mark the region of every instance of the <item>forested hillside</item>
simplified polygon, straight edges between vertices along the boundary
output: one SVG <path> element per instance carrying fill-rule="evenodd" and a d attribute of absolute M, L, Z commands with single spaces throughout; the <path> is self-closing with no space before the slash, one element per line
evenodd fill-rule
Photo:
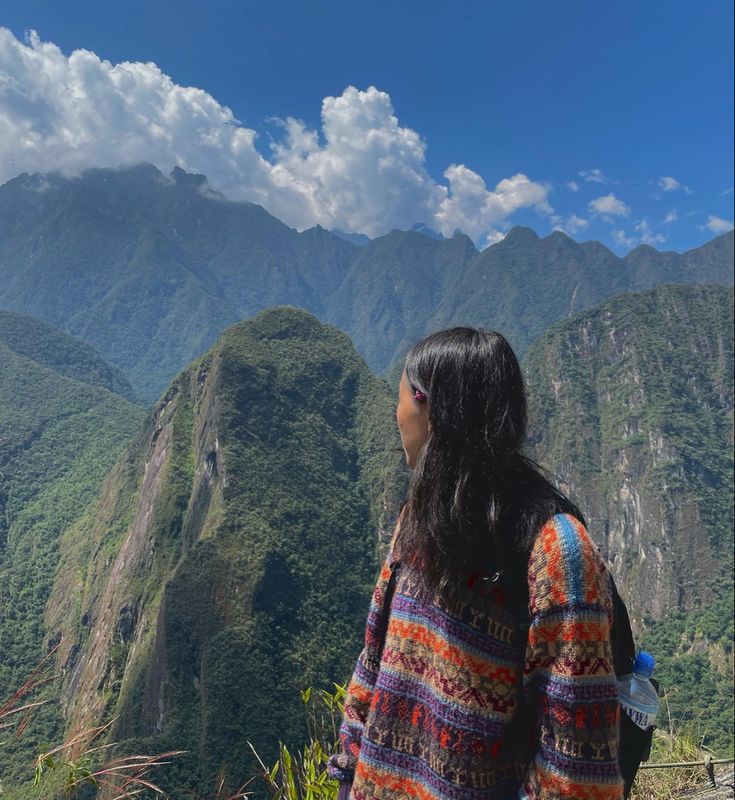
<path fill-rule="evenodd" d="M 40 658 L 44 636 L 43 619 L 57 564 L 59 536 L 97 496 L 107 473 L 146 413 L 119 393 L 130 395 L 130 387 L 123 377 L 108 365 L 90 347 L 32 318 L 0 311 L 0 543 L 0 698 L 5 699 L 19 686 Z M 33 746 L 63 729 L 57 704 L 43 708 L 37 725 L 29 729 L 21 745 L 32 760 Z M 0 744 L 0 776 L 27 774 L 28 762 L 18 756 L 11 737 L 2 737 L 6 744 Z"/>
<path fill-rule="evenodd" d="M 152 752 L 183 748 L 189 751 L 168 771 L 165 786 L 178 798 L 185 788 L 208 791 L 221 767 L 232 785 L 242 782 L 254 764 L 247 737 L 268 760 L 276 758 L 278 739 L 296 745 L 306 735 L 299 691 L 309 685 L 331 688 L 330 679 L 344 680 L 361 646 L 367 601 L 407 476 L 394 421 L 394 399 L 384 383 L 373 377 L 344 334 L 296 308 L 274 308 L 227 329 L 214 348 L 176 377 L 110 474 L 95 505 L 63 534 L 60 566 L 46 617 L 47 641 L 61 643 L 57 661 L 65 674 L 60 702 L 69 725 L 98 723 L 120 715 L 111 735 L 130 750 Z"/>

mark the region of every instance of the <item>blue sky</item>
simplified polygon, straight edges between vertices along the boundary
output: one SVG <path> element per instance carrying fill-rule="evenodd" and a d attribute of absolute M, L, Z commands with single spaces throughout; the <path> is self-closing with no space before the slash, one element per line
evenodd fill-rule
<path fill-rule="evenodd" d="M 0 46 L 0 126 L 7 128 L 0 145 L 0 180 L 22 170 L 73 169 L 145 158 L 169 169 L 175 163 L 209 174 L 211 183 L 231 196 L 257 201 L 298 229 L 315 223 L 377 233 L 421 219 L 449 235 L 456 226 L 468 231 L 481 246 L 502 236 L 512 224 L 529 224 L 542 235 L 559 226 L 578 240 L 599 239 L 621 254 L 642 241 L 661 249 L 685 250 L 727 229 L 733 218 L 733 15 L 731 2 L 497 2 L 237 2 L 137 2 L 113 5 L 70 0 L 64 4 L 9 1 L 0 9 L 0 25 L 7 29 Z M 201 96 L 178 92 L 175 87 L 198 87 L 209 97 L 202 112 Z M 66 60 L 79 48 L 93 53 L 82 64 Z M 121 77 L 114 67 L 122 62 L 141 62 Z M 25 34 L 29 29 L 38 32 L 36 45 Z M 230 108 L 236 120 L 226 120 L 222 107 Z M 159 72 L 146 73 L 146 63 L 154 62 Z"/>

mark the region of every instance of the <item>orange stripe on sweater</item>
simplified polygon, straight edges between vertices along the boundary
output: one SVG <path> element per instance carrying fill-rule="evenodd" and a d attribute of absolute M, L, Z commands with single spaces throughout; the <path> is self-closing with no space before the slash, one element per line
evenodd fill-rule
<path fill-rule="evenodd" d="M 439 800 L 438 796 L 426 788 L 423 783 L 404 777 L 398 777 L 386 771 L 374 768 L 359 759 L 356 766 L 356 777 L 370 781 L 378 787 L 387 791 L 389 797 L 409 797 L 421 800 Z"/>
<path fill-rule="evenodd" d="M 537 768 L 537 775 L 542 794 L 546 791 L 558 793 L 559 797 L 580 798 L 587 800 L 623 800 L 623 782 L 609 785 L 599 784 L 583 783 Z"/>
<path fill-rule="evenodd" d="M 603 621 L 566 621 L 551 625 L 541 624 L 530 629 L 528 638 L 530 644 L 536 644 L 540 642 L 568 641 L 606 641 L 609 636 L 609 624 L 606 617 Z"/>
<path fill-rule="evenodd" d="M 517 678 L 517 671 L 507 667 L 495 665 L 462 649 L 449 643 L 420 623 L 405 621 L 394 617 L 390 624 L 390 633 L 400 638 L 410 639 L 423 645 L 449 662 L 469 670 L 478 675 L 485 676 L 495 680 L 504 680 L 514 685 Z"/>

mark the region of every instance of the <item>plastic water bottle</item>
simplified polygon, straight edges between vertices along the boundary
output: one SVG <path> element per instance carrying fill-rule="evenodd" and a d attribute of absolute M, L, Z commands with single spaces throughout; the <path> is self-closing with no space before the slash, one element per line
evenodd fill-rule
<path fill-rule="evenodd" d="M 655 688 L 650 680 L 655 666 L 655 659 L 651 654 L 642 650 L 635 658 L 632 674 L 622 677 L 619 683 L 619 700 L 623 710 L 633 721 L 637 726 L 644 730 L 648 729 L 655 721 L 659 706 L 659 699 Z"/>

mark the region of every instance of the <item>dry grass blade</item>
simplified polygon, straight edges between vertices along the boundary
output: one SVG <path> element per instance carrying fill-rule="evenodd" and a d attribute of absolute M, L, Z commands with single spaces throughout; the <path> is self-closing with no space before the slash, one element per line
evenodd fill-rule
<path fill-rule="evenodd" d="M 36 762 L 36 786 L 40 785 L 46 773 L 51 770 L 62 769 L 66 771 L 65 791 L 70 795 L 83 785 L 91 785 L 101 788 L 103 796 L 115 800 L 123 800 L 137 796 L 146 791 L 165 797 L 165 792 L 151 778 L 150 773 L 154 768 L 170 764 L 172 758 L 187 751 L 173 750 L 153 755 L 133 754 L 112 758 L 96 768 L 92 763 L 92 757 L 100 755 L 107 748 L 114 747 L 117 743 L 94 744 L 118 719 L 114 717 L 106 724 L 74 730 L 63 743 L 38 756 Z"/>
<path fill-rule="evenodd" d="M 37 665 L 21 686 L 15 691 L 13 695 L 0 706 L 0 731 L 12 727 L 16 728 L 15 734 L 16 738 L 20 737 L 29 723 L 32 710 L 47 702 L 46 700 L 25 703 L 19 705 L 27 695 L 54 679 L 55 674 L 46 674 L 52 666 L 52 658 L 60 643 L 52 648 Z"/>

